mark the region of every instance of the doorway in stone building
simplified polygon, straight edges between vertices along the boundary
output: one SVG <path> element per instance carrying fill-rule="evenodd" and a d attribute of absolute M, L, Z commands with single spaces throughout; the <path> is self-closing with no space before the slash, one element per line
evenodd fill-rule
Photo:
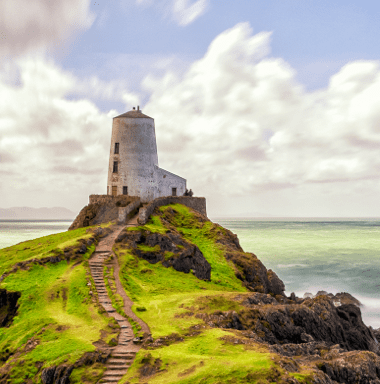
<path fill-rule="evenodd" d="M 117 186 L 112 186 L 112 196 L 117 196 Z"/>

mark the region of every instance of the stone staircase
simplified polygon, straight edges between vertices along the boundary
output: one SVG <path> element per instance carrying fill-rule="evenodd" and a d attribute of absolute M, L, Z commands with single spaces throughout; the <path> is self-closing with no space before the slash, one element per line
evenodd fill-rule
<path fill-rule="evenodd" d="M 125 352 L 113 350 L 110 357 L 108 360 L 106 365 L 107 369 L 104 373 L 100 383 L 117 383 L 127 371 L 131 365 L 135 357 L 136 352 Z"/>
<path fill-rule="evenodd" d="M 127 319 L 122 316 L 113 308 L 111 300 L 107 292 L 103 274 L 104 261 L 112 255 L 112 247 L 116 238 L 125 226 L 117 226 L 113 232 L 105 238 L 100 240 L 93 255 L 89 261 L 90 269 L 95 285 L 100 303 L 109 315 L 113 317 L 118 323 L 121 329 L 117 346 L 111 349 L 111 354 L 106 363 L 106 370 L 98 383 L 118 383 L 120 379 L 124 376 L 131 365 L 139 348 L 133 341 L 134 335 L 130 324 Z"/>

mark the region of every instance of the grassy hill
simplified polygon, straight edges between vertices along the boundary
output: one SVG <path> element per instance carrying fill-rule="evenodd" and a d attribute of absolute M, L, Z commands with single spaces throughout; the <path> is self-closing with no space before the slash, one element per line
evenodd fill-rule
<path fill-rule="evenodd" d="M 92 376 L 99 376 L 104 369 L 102 363 L 85 367 L 80 360 L 86 355 L 89 361 L 96 359 L 97 355 L 90 355 L 97 350 L 96 342 L 100 345 L 109 343 L 118 336 L 118 328 L 114 321 L 110 319 L 97 303 L 88 269 L 88 259 L 95 248 L 96 235 L 84 229 L 79 229 L 74 231 L 43 237 L 0 250 L 0 273 L 5 277 L 1 283 L 0 288 L 10 292 L 19 292 L 21 295 L 18 301 L 17 313 L 8 326 L 0 328 L 0 382 L 21 383 L 41 382 L 40 375 L 42 368 L 61 364 L 71 365 L 77 363 L 77 367 L 71 374 L 71 383 L 82 383 L 82 373 L 89 377 L 89 382 L 93 382 Z"/>
<path fill-rule="evenodd" d="M 160 214 L 152 216 L 150 222 L 145 226 L 127 229 L 147 234 L 177 232 L 187 241 L 197 246 L 211 265 L 211 281 L 200 280 L 192 273 L 182 273 L 163 266 L 160 262 L 153 264 L 135 255 L 132 248 L 122 242 L 116 243 L 114 249 L 121 267 L 121 280 L 125 290 L 135 303 L 134 310 L 150 327 L 154 341 L 140 351 L 133 366 L 121 382 L 136 383 L 249 383 L 274 383 L 286 382 L 281 379 L 286 371 L 279 365 L 275 354 L 271 354 L 266 346 L 245 336 L 243 331 L 216 328 L 213 324 L 205 324 L 202 314 L 221 314 L 226 311 L 231 313 L 244 308 L 240 303 L 249 292 L 241 280 L 236 277 L 236 266 L 225 257 L 226 247 L 222 244 L 226 234 L 225 229 L 209 221 L 202 222 L 199 215 L 178 204 L 160 208 Z M 307 371 L 294 374 L 301 382 L 310 377 Z M 149 247 L 139 245 L 140 250 L 153 251 Z M 166 258 L 172 256 L 166 252 Z M 156 253 L 159 247 L 155 246 Z"/>
<path fill-rule="evenodd" d="M 336 309 L 328 297 L 322 296 L 305 300 L 283 295 L 284 285 L 274 272 L 265 268 L 255 255 L 243 251 L 235 235 L 186 207 L 178 204 L 158 208 L 145 226 L 125 228 L 118 236 L 113 248 L 119 267 L 119 280 L 126 293 L 135 302 L 131 310 L 150 327 L 151 335 L 144 334 L 144 342 L 131 367 L 119 383 L 159 384 L 276 383 L 333 383 L 325 373 L 345 383 L 342 373 L 365 379 L 368 371 L 375 379 L 380 363 L 373 335 L 361 321 L 360 310 L 350 304 Z M 110 233 L 109 223 L 99 227 L 83 228 L 33 240 L 0 250 L 0 383 L 42 383 L 41 374 L 53 366 L 68 378 L 64 383 L 97 383 L 105 370 L 110 347 L 116 344 L 120 329 L 116 321 L 109 317 L 99 303 L 88 262 L 99 239 Z M 123 315 L 123 298 L 117 293 L 112 262 L 104 266 L 106 288 L 115 309 Z M 132 322 L 135 335 L 142 336 L 138 323 Z"/>

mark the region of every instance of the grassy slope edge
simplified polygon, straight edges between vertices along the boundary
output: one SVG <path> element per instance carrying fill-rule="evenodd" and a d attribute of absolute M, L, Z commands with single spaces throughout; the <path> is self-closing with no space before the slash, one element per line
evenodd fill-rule
<path fill-rule="evenodd" d="M 118 327 L 97 304 L 94 294 L 94 286 L 88 268 L 88 259 L 96 247 L 93 243 L 81 257 L 69 262 L 65 260 L 55 263 L 47 263 L 43 265 L 33 263 L 8 275 L 0 284 L 0 288 L 21 293 L 17 314 L 9 327 L 0 328 L 0 378 L 9 378 L 11 383 L 41 383 L 40 374 L 44 367 L 63 364 L 72 365 L 87 352 L 92 352 L 96 350 L 95 342 L 105 344 L 118 335 Z M 59 255 L 69 246 L 74 251 L 82 244 L 78 240 L 87 239 L 92 235 L 85 229 L 81 229 L 48 236 L 25 242 L 0 250 L 0 269 L 2 273 L 10 270 L 14 264 L 24 261 Z M 105 368 L 99 364 L 86 367 L 79 367 L 71 373 L 71 383 L 93 383 Z"/>
<path fill-rule="evenodd" d="M 146 225 L 128 230 L 164 233 L 173 229 L 180 233 L 186 240 L 198 246 L 211 266 L 211 281 L 198 280 L 192 273 L 180 273 L 171 268 L 165 268 L 160 262 L 152 264 L 134 255 L 132 250 L 119 243 L 114 248 L 120 263 L 120 277 L 125 290 L 135 303 L 134 310 L 150 327 L 155 343 L 140 350 L 134 364 L 120 383 L 171 383 L 189 384 L 202 383 L 281 383 L 284 371 L 278 363 L 275 355 L 269 353 L 266 347 L 246 338 L 241 331 L 221 329 L 206 325 L 197 313 L 214 313 L 218 311 L 232 311 L 237 309 L 240 303 L 234 298 L 249 294 L 246 289 L 235 275 L 232 263 L 224 258 L 223 245 L 216 241 L 225 234 L 225 229 L 211 222 L 199 220 L 198 214 L 179 204 L 160 207 L 160 213 L 152 216 Z M 295 375 L 300 382 L 307 382 L 309 373 Z"/>

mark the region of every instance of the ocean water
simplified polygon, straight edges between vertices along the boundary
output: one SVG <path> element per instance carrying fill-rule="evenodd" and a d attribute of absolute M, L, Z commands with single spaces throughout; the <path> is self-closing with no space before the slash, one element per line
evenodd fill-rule
<path fill-rule="evenodd" d="M 215 219 L 214 221 L 236 233 L 244 250 L 255 253 L 267 268 L 275 271 L 285 284 L 287 294 L 294 292 L 301 297 L 307 292 L 315 294 L 321 289 L 332 293 L 349 292 L 360 300 L 365 305 L 361 308 L 364 322 L 375 328 L 380 328 L 380 219 L 351 219 L 269 219 Z M 72 222 L 66 221 L 0 221 L 0 254 L 1 249 L 23 241 L 67 230 Z"/>
<path fill-rule="evenodd" d="M 331 293 L 348 292 L 360 300 L 364 306 L 361 309 L 365 324 L 380 329 L 380 219 L 284 219 L 280 220 L 246 219 L 216 219 L 215 221 L 238 235 L 241 245 L 245 251 L 255 253 L 267 268 L 273 269 L 285 283 L 287 296 L 293 291 L 301 298 L 305 292 L 316 294 L 320 289 Z"/>
<path fill-rule="evenodd" d="M 72 221 L 22 221 L 0 220 L 0 253 L 2 248 L 17 244 L 24 241 L 46 236 L 52 234 L 66 231 L 70 226 Z"/>

